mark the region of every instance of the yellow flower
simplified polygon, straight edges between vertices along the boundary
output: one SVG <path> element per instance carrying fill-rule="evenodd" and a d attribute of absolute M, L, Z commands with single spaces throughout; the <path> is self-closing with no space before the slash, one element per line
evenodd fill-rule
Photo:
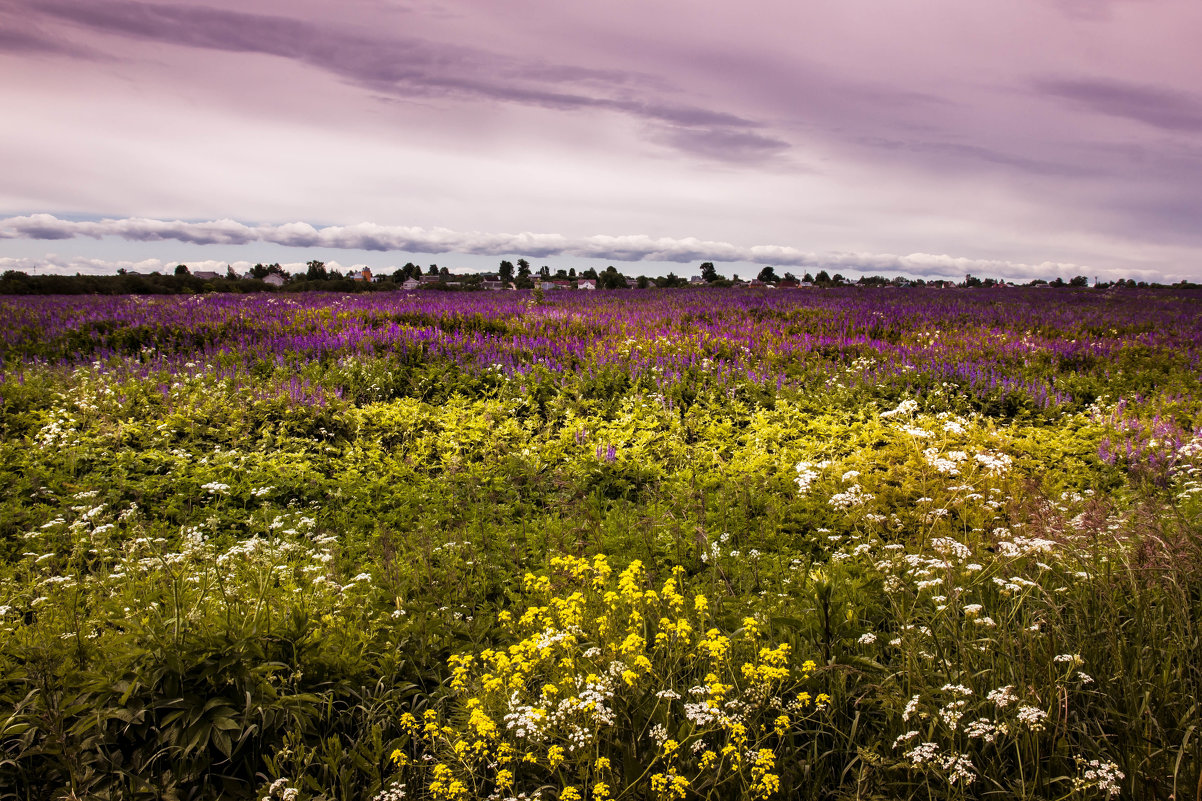
<path fill-rule="evenodd" d="M 652 789 L 662 801 L 671 801 L 685 798 L 690 783 L 685 777 L 677 775 L 673 770 L 666 773 L 654 774 L 651 778 Z"/>
<path fill-rule="evenodd" d="M 699 770 L 703 773 L 709 771 L 717 760 L 717 754 L 711 750 L 706 749 L 702 754 L 699 765 Z"/>
<path fill-rule="evenodd" d="M 774 731 L 779 736 L 784 736 L 786 732 L 790 722 L 788 715 L 782 713 L 774 722 Z"/>
<path fill-rule="evenodd" d="M 500 788 L 508 788 L 512 786 L 514 776 L 513 772 L 507 769 L 502 769 L 496 773 L 496 785 Z"/>
<path fill-rule="evenodd" d="M 548 750 L 547 755 L 548 763 L 551 769 L 555 769 L 564 761 L 564 751 L 562 747 L 558 745 L 552 745 Z"/>
<path fill-rule="evenodd" d="M 771 772 L 775 765 L 774 754 L 768 749 L 759 749 L 756 755 L 754 764 L 752 768 L 752 778 L 753 782 L 752 789 L 757 798 L 766 799 L 774 793 L 779 791 L 780 785 L 779 777 Z"/>
<path fill-rule="evenodd" d="M 641 636 L 634 633 L 627 635 L 619 649 L 621 653 L 629 655 L 640 652 L 645 648 L 645 639 Z"/>
<path fill-rule="evenodd" d="M 598 757 L 595 763 L 595 769 L 598 771 L 610 771 L 611 765 L 609 758 L 605 757 Z"/>
<path fill-rule="evenodd" d="M 597 782 L 592 789 L 593 798 L 599 801 L 609 798 L 610 792 L 609 786 L 603 782 Z"/>
<path fill-rule="evenodd" d="M 559 796 L 560 801 L 581 801 L 582 796 L 578 790 L 574 787 L 565 787 L 561 792 Z"/>

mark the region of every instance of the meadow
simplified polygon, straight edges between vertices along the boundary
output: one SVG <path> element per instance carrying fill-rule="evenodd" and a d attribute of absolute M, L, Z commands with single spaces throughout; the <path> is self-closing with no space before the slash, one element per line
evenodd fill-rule
<path fill-rule="evenodd" d="M 598 292 L 129 296 L 0 298 L 0 799 L 560 799 L 1202 799 L 1202 291 L 1190 289 L 843 289 L 760 291 L 699 289 Z"/>

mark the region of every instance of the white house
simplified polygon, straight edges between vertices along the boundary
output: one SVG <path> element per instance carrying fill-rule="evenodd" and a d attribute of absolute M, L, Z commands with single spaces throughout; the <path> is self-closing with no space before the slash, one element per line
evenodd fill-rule
<path fill-rule="evenodd" d="M 575 287 L 579 290 L 584 290 L 595 291 L 596 287 L 596 281 L 593 279 L 579 279 Z"/>
<path fill-rule="evenodd" d="M 270 273 L 261 280 L 265 283 L 275 287 L 280 287 L 284 285 L 285 281 L 285 278 L 276 273 Z"/>

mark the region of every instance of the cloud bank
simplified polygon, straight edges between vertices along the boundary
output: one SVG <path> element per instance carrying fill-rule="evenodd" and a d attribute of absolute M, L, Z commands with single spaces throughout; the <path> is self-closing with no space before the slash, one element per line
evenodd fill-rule
<path fill-rule="evenodd" d="M 250 225 L 229 219 L 195 222 L 133 218 L 72 221 L 44 213 L 0 219 L 0 239 L 64 240 L 85 237 L 98 239 L 108 237 L 141 242 L 177 241 L 196 245 L 235 246 L 262 243 L 292 247 L 433 254 L 450 253 L 504 257 L 570 257 L 610 261 L 687 263 L 702 262 L 765 264 L 786 268 L 844 270 L 865 273 L 884 272 L 926 277 L 961 277 L 968 273 L 1017 279 L 1104 275 L 1115 275 L 1114 271 L 1061 262 L 1024 263 L 927 253 L 812 252 L 786 245 L 739 245 L 720 241 L 635 235 L 599 235 L 575 238 L 543 233 L 486 233 L 360 223 L 355 225 L 318 227 L 302 222 L 267 225 Z M 95 273 L 104 265 L 144 271 L 164 268 L 157 260 L 122 264 L 77 259 Z M 5 269 L 27 269 L 38 266 L 32 259 L 0 259 Z M 68 267 L 66 262 L 50 266 Z M 227 262 L 212 262 L 223 267 Z"/>

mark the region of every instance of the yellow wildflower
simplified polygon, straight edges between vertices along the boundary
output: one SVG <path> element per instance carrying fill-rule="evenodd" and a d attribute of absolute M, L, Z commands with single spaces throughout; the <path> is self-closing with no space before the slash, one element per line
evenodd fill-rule
<path fill-rule="evenodd" d="M 547 755 L 548 763 L 551 769 L 556 769 L 564 760 L 564 751 L 562 747 L 558 745 L 552 745 L 548 750 Z"/>

